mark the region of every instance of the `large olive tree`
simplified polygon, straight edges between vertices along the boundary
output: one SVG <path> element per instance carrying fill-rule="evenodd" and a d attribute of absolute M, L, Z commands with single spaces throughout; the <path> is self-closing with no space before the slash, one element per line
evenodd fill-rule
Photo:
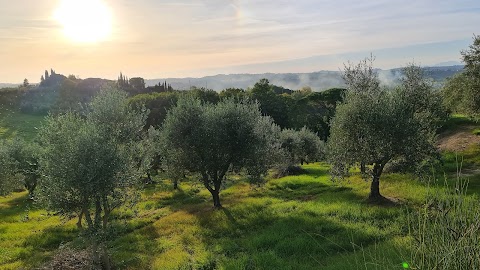
<path fill-rule="evenodd" d="M 261 177 L 275 160 L 275 153 L 279 148 L 278 138 L 279 128 L 275 125 L 270 117 L 262 116 L 258 104 L 245 101 L 238 102 L 230 99 L 220 101 L 216 104 L 204 103 L 197 99 L 187 97 L 179 100 L 176 106 L 170 110 L 165 120 L 161 136 L 164 154 L 164 164 L 167 170 L 186 171 L 198 174 L 201 181 L 213 196 L 214 207 L 221 208 L 219 192 L 228 171 L 232 169 L 239 171 L 243 168 L 251 178 L 257 179 Z"/>
<path fill-rule="evenodd" d="M 434 144 L 435 132 L 440 122 L 442 112 L 439 101 L 431 88 L 426 87 L 421 90 L 423 79 L 413 80 L 422 76 L 417 68 L 410 66 L 405 70 L 404 81 L 402 85 L 392 90 L 381 88 L 366 92 L 348 92 L 344 102 L 337 107 L 337 112 L 332 124 L 332 131 L 328 146 L 329 158 L 332 164 L 332 170 L 333 176 L 348 176 L 349 168 L 362 161 L 371 166 L 369 172 L 372 178 L 369 198 L 374 199 L 381 198 L 380 189 L 380 177 L 386 164 L 397 158 L 404 158 L 413 163 L 417 163 L 432 155 L 436 152 Z M 422 97 L 415 97 L 417 90 L 421 93 Z M 426 97 L 426 101 L 417 101 Z"/>

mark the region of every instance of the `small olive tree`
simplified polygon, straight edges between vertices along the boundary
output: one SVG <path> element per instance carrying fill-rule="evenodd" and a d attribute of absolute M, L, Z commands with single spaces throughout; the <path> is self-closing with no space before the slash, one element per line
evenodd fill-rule
<path fill-rule="evenodd" d="M 5 195 L 12 191 L 15 185 L 14 173 L 17 165 L 14 159 L 10 156 L 7 145 L 3 142 L 0 142 L 0 196 Z"/>
<path fill-rule="evenodd" d="M 303 165 L 306 161 L 306 163 L 318 161 L 323 156 L 324 152 L 324 144 L 317 135 L 305 127 L 298 131 L 291 129 L 285 129 L 281 131 L 280 138 L 281 144 L 283 149 L 285 153 L 285 160 L 284 168 L 280 168 L 287 171 L 291 169 L 295 166 L 299 164 Z"/>
<path fill-rule="evenodd" d="M 27 142 L 20 138 L 16 138 L 7 144 L 7 146 L 10 157 L 16 162 L 14 173 L 22 178 L 23 184 L 28 191 L 30 198 L 34 198 L 34 192 L 40 178 L 40 175 L 38 169 L 38 157 L 42 149 L 35 143 Z"/>
<path fill-rule="evenodd" d="M 379 90 L 368 95 L 352 92 L 348 93 L 344 103 L 338 106 L 336 115 L 332 123 L 332 131 L 327 150 L 332 166 L 332 176 L 337 177 L 342 177 L 348 174 L 350 167 L 362 161 L 371 166 L 369 172 L 372 178 L 369 199 L 378 199 L 382 197 L 380 193 L 380 177 L 386 164 L 395 159 L 402 157 L 413 162 L 418 162 L 432 155 L 436 152 L 434 145 L 435 131 L 436 127 L 428 124 L 429 120 L 422 114 L 416 113 L 414 108 L 405 97 L 404 90 L 400 88 L 395 90 Z"/>
<path fill-rule="evenodd" d="M 169 111 L 164 123 L 161 136 L 164 152 L 164 165 L 167 170 L 186 171 L 198 174 L 202 183 L 213 196 L 214 207 L 221 208 L 219 193 L 227 173 L 231 169 L 239 170 L 243 168 L 252 179 L 260 179 L 275 160 L 275 154 L 280 148 L 278 141 L 279 128 L 275 125 L 270 117 L 262 116 L 258 104 L 247 101 L 237 102 L 231 99 L 223 100 L 216 104 L 204 103 L 197 99 L 187 97 L 179 100 L 176 106 Z"/>

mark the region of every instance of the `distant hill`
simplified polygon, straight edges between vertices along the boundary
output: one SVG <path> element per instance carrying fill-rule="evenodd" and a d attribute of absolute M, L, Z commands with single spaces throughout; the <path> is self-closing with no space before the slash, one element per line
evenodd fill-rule
<path fill-rule="evenodd" d="M 344 83 L 341 77 L 340 71 L 320 71 L 309 73 L 275 73 L 253 74 L 222 74 L 197 78 L 164 78 L 145 80 L 146 86 L 153 86 L 166 81 L 175 89 L 184 90 L 190 89 L 191 86 L 202 87 L 219 91 L 228 88 L 241 88 L 245 89 L 252 86 L 262 78 L 267 78 L 272 84 L 295 90 L 299 89 L 305 86 L 309 86 L 315 91 L 320 91 L 336 87 L 344 87 Z M 445 79 L 454 75 L 462 71 L 464 65 L 453 65 L 449 66 L 441 66 L 423 67 L 428 77 L 432 78 L 437 86 L 441 86 Z M 383 84 L 390 85 L 395 84 L 401 76 L 401 68 L 387 70 L 379 70 L 379 76 Z M 97 89 L 105 83 L 111 81 L 103 79 L 90 78 L 83 80 L 82 86 L 85 88 L 92 88 Z M 65 79 L 64 75 L 54 74 L 47 84 L 50 86 L 56 85 Z M 16 87 L 20 84 L 10 84 L 0 83 L 0 88 L 9 87 Z"/>
<path fill-rule="evenodd" d="M 16 87 L 20 85 L 20 83 L 18 84 L 4 83 L 0 83 L 0 89 L 3 88 L 5 88 Z"/>
<path fill-rule="evenodd" d="M 145 81 L 147 86 L 152 86 L 160 82 L 167 81 L 171 84 L 174 89 L 188 89 L 192 86 L 209 88 L 218 91 L 228 88 L 246 88 L 251 87 L 258 81 L 263 78 L 267 78 L 272 84 L 281 86 L 290 89 L 299 89 L 305 86 L 309 86 L 316 91 L 320 91 L 335 87 L 343 87 L 344 83 L 342 79 L 340 71 L 319 71 L 310 73 L 275 73 L 253 74 L 231 74 L 227 75 L 223 74 L 198 78 L 166 78 L 147 80 Z M 441 84 L 446 78 L 450 77 L 459 72 L 463 69 L 463 65 L 456 65 L 452 66 L 444 66 L 424 67 L 427 76 L 433 79 L 437 85 Z M 383 83 L 389 85 L 395 84 L 398 80 L 401 73 L 401 68 L 387 70 L 379 70 L 379 76 Z"/>

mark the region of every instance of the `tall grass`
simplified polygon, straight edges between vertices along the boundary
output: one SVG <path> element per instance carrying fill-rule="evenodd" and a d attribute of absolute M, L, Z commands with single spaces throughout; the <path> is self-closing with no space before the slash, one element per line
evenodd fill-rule
<path fill-rule="evenodd" d="M 467 196 L 467 181 L 458 179 L 454 188 L 450 187 L 441 190 L 437 189 L 427 197 L 425 204 L 416 212 L 410 214 L 408 219 L 410 232 L 412 239 L 411 246 L 412 248 L 410 268 L 415 269 L 480 269 L 480 203 L 477 196 Z"/>

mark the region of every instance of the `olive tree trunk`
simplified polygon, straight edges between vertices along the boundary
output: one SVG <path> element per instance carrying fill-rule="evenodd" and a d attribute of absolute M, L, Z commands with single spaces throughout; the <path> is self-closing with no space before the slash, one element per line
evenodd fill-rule
<path fill-rule="evenodd" d="M 381 163 L 375 163 L 372 172 L 372 180 L 370 190 L 369 199 L 379 199 L 384 197 L 380 194 L 380 177 L 383 171 L 383 169 L 385 165 Z"/>

